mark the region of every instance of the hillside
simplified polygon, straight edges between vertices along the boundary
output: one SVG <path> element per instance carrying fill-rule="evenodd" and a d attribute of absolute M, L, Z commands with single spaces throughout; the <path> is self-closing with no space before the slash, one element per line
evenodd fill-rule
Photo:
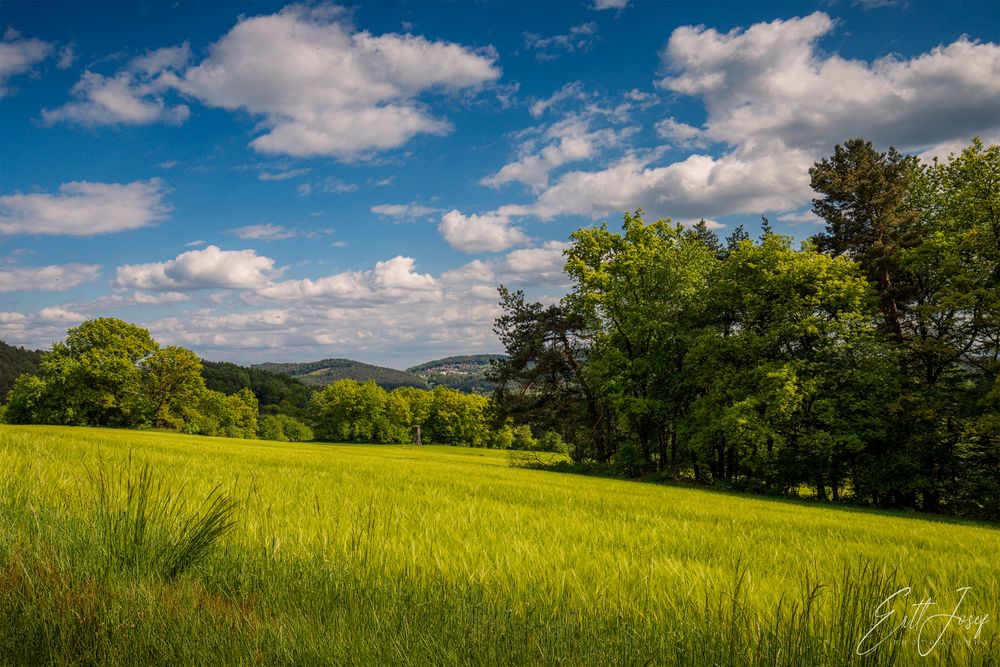
<path fill-rule="evenodd" d="M 18 376 L 24 373 L 37 374 L 39 370 L 42 352 L 21 347 L 14 347 L 0 340 L 0 403 L 4 402 L 7 394 Z"/>
<path fill-rule="evenodd" d="M 317 386 L 325 386 L 337 380 L 351 379 L 363 382 L 372 379 L 380 386 L 388 390 L 403 386 L 427 388 L 426 382 L 420 377 L 412 373 L 346 359 L 324 359 L 315 362 L 293 363 L 266 363 L 253 365 L 251 368 L 290 376 L 308 385 Z"/>
<path fill-rule="evenodd" d="M 272 372 L 261 369 L 241 366 L 228 362 L 213 362 L 204 360 L 202 373 L 208 388 L 228 395 L 233 394 L 244 388 L 249 388 L 257 398 L 262 412 L 267 413 L 280 412 L 298 417 L 302 417 L 314 388 L 294 377 L 281 373 Z"/>
<path fill-rule="evenodd" d="M 492 392 L 496 385 L 486 379 L 485 375 L 490 366 L 490 362 L 496 359 L 502 359 L 504 355 L 492 354 L 469 355 L 453 356 L 424 363 L 407 369 L 408 372 L 418 375 L 430 386 L 443 386 L 469 393 L 487 394 Z"/>

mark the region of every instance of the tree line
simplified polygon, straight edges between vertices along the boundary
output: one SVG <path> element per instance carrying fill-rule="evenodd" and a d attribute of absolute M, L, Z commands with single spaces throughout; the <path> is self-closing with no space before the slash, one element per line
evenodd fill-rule
<path fill-rule="evenodd" d="M 655 475 L 771 493 L 800 494 L 807 489 L 817 498 L 1000 518 L 1000 148 L 975 140 L 958 155 L 929 163 L 854 138 L 810 168 L 814 212 L 826 226 L 798 249 L 764 220 L 762 237 L 755 241 L 740 227 L 723 243 L 704 221 L 688 229 L 665 220 L 647 223 L 641 211 L 625 215 L 621 233 L 602 226 L 577 230 L 566 253 L 566 271 L 574 283 L 571 293 L 555 304 L 530 303 L 521 292 L 500 291 L 502 310 L 495 329 L 509 356 L 493 365 L 495 417 L 560 433 L 578 463 L 595 462 L 631 476 Z"/>
<path fill-rule="evenodd" d="M 41 355 L 39 372 L 18 375 L 2 409 L 2 420 L 8 423 L 76 425 L 168 429 L 190 434 L 288 441 L 326 440 L 339 442 L 408 443 L 415 439 L 418 427 L 422 443 L 523 449 L 558 448 L 563 444 L 551 435 L 536 440 L 528 426 L 517 428 L 507 422 L 496 428 L 490 419 L 489 398 L 440 386 L 432 390 L 401 386 L 389 392 L 373 381 L 340 380 L 316 391 L 291 378 L 223 362 L 203 362 L 190 350 L 176 346 L 161 347 L 145 328 L 113 318 L 97 318 L 68 330 L 66 338 Z"/>

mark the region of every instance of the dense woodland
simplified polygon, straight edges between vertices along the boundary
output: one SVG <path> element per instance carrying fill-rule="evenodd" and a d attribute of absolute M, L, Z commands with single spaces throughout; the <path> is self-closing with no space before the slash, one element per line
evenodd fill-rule
<path fill-rule="evenodd" d="M 35 374 L 40 370 L 41 352 L 20 347 L 14 347 L 0 340 L 0 398 L 5 397 L 12 387 L 17 377 L 24 373 Z"/>
<path fill-rule="evenodd" d="M 660 475 L 771 493 L 798 494 L 807 489 L 820 498 L 999 518 L 1000 510 L 1000 147 L 975 142 L 946 161 L 923 164 L 915 157 L 875 150 L 871 143 L 856 138 L 810 169 L 815 211 L 826 228 L 797 250 L 790 238 L 774 234 L 765 219 L 762 237 L 753 241 L 740 227 L 724 243 L 703 223 L 689 230 L 664 220 L 646 223 L 641 212 L 626 215 L 621 233 L 602 226 L 578 230 L 566 255 L 574 290 L 558 304 L 528 303 L 521 292 L 501 291 L 504 313 L 495 327 L 510 357 L 493 368 L 498 417 L 560 432 L 579 463 L 598 462 L 633 476 Z"/>
<path fill-rule="evenodd" d="M 620 233 L 605 225 L 577 230 L 565 258 L 574 289 L 557 304 L 528 303 L 522 293 L 500 288 L 502 311 L 495 329 L 508 354 L 494 359 L 485 379 L 497 387 L 490 398 L 438 386 L 433 390 L 340 379 L 320 390 L 269 370 L 307 374 L 326 369 L 334 359 L 290 368 L 244 368 L 233 364 L 203 362 L 189 349 L 159 346 L 146 330 L 110 317 L 86 321 L 34 361 L 22 350 L 25 371 L 12 386 L 3 415 L 7 422 L 166 428 L 196 434 L 251 438 L 403 443 L 415 440 L 434 443 L 565 452 L 574 460 L 569 467 L 631 476 L 695 481 L 757 491 L 993 518 L 1000 515 L 1000 148 L 975 141 L 960 154 L 930 165 L 859 139 L 849 141 L 810 170 L 816 212 L 826 229 L 796 249 L 791 238 L 775 234 L 765 218 L 761 238 L 752 240 L 741 227 L 723 241 L 703 222 L 689 229 L 666 220 L 647 223 L 641 211 L 626 215 Z"/>

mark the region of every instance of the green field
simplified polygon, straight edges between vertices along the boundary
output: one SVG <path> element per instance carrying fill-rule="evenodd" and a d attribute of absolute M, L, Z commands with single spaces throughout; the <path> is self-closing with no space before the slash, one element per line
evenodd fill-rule
<path fill-rule="evenodd" d="M 910 515 L 878 513 L 508 467 L 506 452 L 457 448 L 269 443 L 102 429 L 0 426 L 0 663 L 189 664 L 589 664 L 996 665 L 1000 654 L 1000 532 L 994 527 Z M 215 487 L 215 501 L 234 500 L 233 529 L 199 560 L 182 535 L 185 516 L 196 516 Z M 864 658 L 855 649 L 876 620 L 878 603 L 905 586 L 912 588 L 880 609 L 896 612 L 870 635 Z M 927 597 L 937 603 L 896 633 L 886 632 Z M 144 470 L 153 476 L 145 506 L 137 485 Z M 930 616 L 952 612 L 967 585 L 956 619 Z"/>

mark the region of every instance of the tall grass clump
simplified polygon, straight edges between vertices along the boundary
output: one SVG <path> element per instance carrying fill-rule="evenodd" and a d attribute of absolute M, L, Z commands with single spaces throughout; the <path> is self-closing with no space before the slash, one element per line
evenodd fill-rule
<path fill-rule="evenodd" d="M 149 464 L 145 464 L 135 473 L 130 462 L 128 466 L 113 471 L 103 465 L 90 475 L 96 503 L 94 525 L 105 571 L 124 571 L 173 579 L 203 560 L 216 546 L 221 538 L 233 531 L 238 503 L 216 486 L 199 502 L 190 499 L 183 486 L 175 489 L 166 487 L 154 474 Z"/>

